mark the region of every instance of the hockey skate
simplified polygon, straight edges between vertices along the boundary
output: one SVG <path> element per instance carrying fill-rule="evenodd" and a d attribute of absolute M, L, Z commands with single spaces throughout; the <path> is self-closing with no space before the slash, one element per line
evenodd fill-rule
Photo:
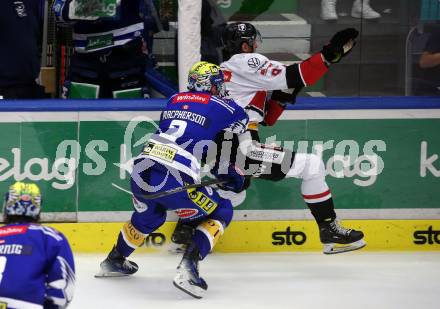
<path fill-rule="evenodd" d="M 172 254 L 179 254 L 184 253 L 186 249 L 186 245 L 184 244 L 179 244 L 172 242 L 171 242 L 168 247 L 168 252 Z"/>
<path fill-rule="evenodd" d="M 100 272 L 95 275 L 96 278 L 109 277 L 117 277 L 128 276 L 133 274 L 137 272 L 138 268 L 137 264 L 133 262 L 128 260 L 124 257 L 117 251 L 116 247 L 113 247 L 112 251 L 111 251 L 106 259 L 100 264 L 100 268 L 101 268 Z"/>
<path fill-rule="evenodd" d="M 189 245 L 180 263 L 177 268 L 177 274 L 174 279 L 173 283 L 175 287 L 190 295 L 195 298 L 202 298 L 208 287 L 204 279 L 199 276 L 199 269 L 198 265 L 199 259 L 199 253 L 197 249 L 193 245 Z"/>
<path fill-rule="evenodd" d="M 319 223 L 320 239 L 324 246 L 323 251 L 324 254 L 333 254 L 340 253 L 357 250 L 363 248 L 366 244 L 363 239 L 364 235 L 363 232 L 351 229 L 346 229 L 340 225 L 337 219 L 327 222 Z"/>
<path fill-rule="evenodd" d="M 169 246 L 168 251 L 171 253 L 184 253 L 188 245 L 191 241 L 195 230 L 194 227 L 184 223 L 180 220 L 179 220 L 171 237 L 171 243 Z"/>

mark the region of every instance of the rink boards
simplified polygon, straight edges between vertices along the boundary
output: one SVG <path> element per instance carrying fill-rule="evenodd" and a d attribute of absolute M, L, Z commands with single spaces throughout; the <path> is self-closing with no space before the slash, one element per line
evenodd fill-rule
<path fill-rule="evenodd" d="M 299 109 L 286 111 L 275 127 L 263 127 L 261 132 L 262 142 L 279 144 L 299 152 L 313 152 L 322 155 L 339 218 L 347 220 L 347 226 L 361 228 L 367 234 L 368 250 L 439 250 L 440 192 L 439 188 L 440 166 L 440 140 L 438 136 L 440 125 L 440 102 L 438 98 L 417 101 L 418 106 L 411 105 L 395 108 L 379 109 L 370 102 L 383 104 L 384 98 L 360 99 L 364 109 L 341 109 L 331 100 L 318 100 L 319 107 L 305 108 L 299 103 Z M 32 180 L 41 187 L 44 199 L 42 220 L 49 222 L 71 222 L 57 226 L 66 233 L 78 252 L 108 251 L 122 223 L 129 219 L 132 207 L 129 186 L 130 160 L 139 153 L 149 134 L 155 131 L 163 102 L 136 101 L 108 102 L 85 101 L 80 109 L 75 101 L 54 101 L 37 106 L 15 103 L 0 105 L 0 131 L 4 133 L 0 142 L 0 192 L 5 192 L 13 180 Z M 300 195 L 300 180 L 289 179 L 274 183 L 256 180 L 248 190 L 245 202 L 235 209 L 234 220 L 218 247 L 222 251 L 271 251 L 316 250 L 321 249 L 315 224 Z M 156 237 L 150 236 L 146 241 L 168 243 L 169 231 L 177 218 L 170 214 L 166 224 Z"/>
<path fill-rule="evenodd" d="M 406 219 L 413 219 L 412 212 L 415 216 L 424 215 L 423 219 L 440 219 L 440 193 L 439 187 L 440 167 L 440 140 L 438 136 L 440 125 L 440 109 L 406 110 L 345 110 L 317 111 L 303 110 L 287 111 L 275 127 L 262 128 L 261 139 L 268 144 L 276 143 L 299 152 L 313 152 L 322 155 L 327 174 L 327 180 L 338 208 L 361 212 L 365 210 L 372 215 L 378 210 L 396 209 L 395 215 L 399 215 L 401 209 L 405 210 Z M 0 141 L 0 192 L 5 192 L 8 186 L 15 180 L 29 179 L 38 183 L 45 198 L 43 219 L 50 221 L 86 221 L 89 214 L 97 221 L 118 220 L 108 214 L 131 211 L 129 181 L 132 158 L 139 154 L 144 143 L 155 129 L 160 113 L 153 111 L 96 111 L 91 112 L 28 112 L 0 113 L 0 131 L 5 133 Z M 254 181 L 247 193 L 245 203 L 238 208 L 252 213 L 256 211 L 267 220 L 281 211 L 306 209 L 300 193 L 300 179 L 288 179 L 275 183 L 260 180 Z M 383 218 L 378 215 L 366 219 Z"/>
<path fill-rule="evenodd" d="M 316 224 L 312 221 L 233 221 L 215 248 L 215 252 L 269 252 L 312 251 L 323 250 L 320 242 Z M 374 251 L 440 251 L 440 220 L 344 220 L 343 224 L 352 228 L 360 229 L 364 232 L 367 245 L 363 250 Z M 75 252 L 107 252 L 111 249 L 122 226 L 123 222 L 113 223 L 64 223 L 52 224 L 52 226 L 63 232 L 69 240 Z M 176 222 L 166 222 L 160 229 L 149 235 L 143 245 L 137 252 L 162 252 L 170 249 L 170 237 Z"/>

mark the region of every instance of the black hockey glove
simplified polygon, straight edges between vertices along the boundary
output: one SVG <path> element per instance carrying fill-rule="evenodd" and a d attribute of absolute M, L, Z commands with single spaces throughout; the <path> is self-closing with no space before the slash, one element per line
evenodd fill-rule
<path fill-rule="evenodd" d="M 348 28 L 338 32 L 333 36 L 328 44 L 324 46 L 321 52 L 327 62 L 331 63 L 335 63 L 339 62 L 342 58 L 348 54 L 356 44 L 355 39 L 358 37 L 359 33 L 356 29 L 352 28 Z"/>

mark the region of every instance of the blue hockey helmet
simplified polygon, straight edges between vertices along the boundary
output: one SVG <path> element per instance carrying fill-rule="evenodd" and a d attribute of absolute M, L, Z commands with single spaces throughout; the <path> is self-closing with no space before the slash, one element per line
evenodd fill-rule
<path fill-rule="evenodd" d="M 35 184 L 31 183 L 17 182 L 10 186 L 8 191 L 5 195 L 4 207 L 3 211 L 5 218 L 11 216 L 15 216 L 26 217 L 32 220 L 38 220 L 41 209 L 41 195 L 39 187 Z"/>

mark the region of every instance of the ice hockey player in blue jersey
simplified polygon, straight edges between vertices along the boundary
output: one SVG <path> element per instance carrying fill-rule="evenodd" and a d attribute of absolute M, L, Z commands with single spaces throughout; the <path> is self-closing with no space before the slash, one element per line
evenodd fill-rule
<path fill-rule="evenodd" d="M 63 88 L 63 97 L 74 98 L 139 98 L 147 96 L 145 73 L 147 62 L 147 56 L 143 51 L 144 17 L 148 14 L 147 6 L 152 0 L 109 0 L 105 1 L 87 0 L 54 0 L 52 7 L 58 22 L 62 24 L 70 24 L 73 28 L 73 42 L 75 51 L 71 58 L 71 62 L 65 84 Z"/>
<path fill-rule="evenodd" d="M 232 219 L 233 209 L 230 200 L 222 199 L 212 187 L 201 187 L 154 199 L 145 199 L 146 195 L 200 182 L 201 172 L 201 160 L 204 155 L 216 154 L 216 149 L 206 150 L 211 147 L 216 147 L 213 139 L 221 130 L 228 130 L 238 133 L 243 133 L 247 126 L 248 118 L 244 110 L 234 102 L 223 99 L 225 92 L 223 75 L 218 66 L 207 62 L 197 62 L 190 70 L 188 79 L 190 92 L 179 93 L 171 97 L 162 113 L 158 131 L 149 140 L 144 147 L 143 152 L 135 159 L 131 179 L 131 187 L 135 209 L 129 222 L 124 225 L 120 232 L 115 246 L 101 265 L 101 271 L 96 277 L 131 275 L 138 270 L 138 266 L 133 262 L 126 259 L 137 247 L 142 245 L 147 235 L 164 224 L 167 210 L 174 210 L 181 219 L 195 227 L 195 231 L 178 267 L 174 283 L 176 287 L 196 298 L 200 298 L 207 289 L 207 283 L 199 276 L 198 261 L 204 259 L 213 248 Z M 244 177 L 240 170 L 225 160 L 212 169 L 211 173 L 219 179 L 226 181 L 221 187 L 238 193 L 243 189 Z"/>
<path fill-rule="evenodd" d="M 50 309 L 66 308 L 72 300 L 75 281 L 75 272 L 73 256 L 67 239 L 59 232 L 52 228 L 38 224 L 41 207 L 41 196 L 37 184 L 17 182 L 11 186 L 6 194 L 3 212 L 5 225 L 0 228 L 0 309 L 35 309 L 39 308 Z"/>

